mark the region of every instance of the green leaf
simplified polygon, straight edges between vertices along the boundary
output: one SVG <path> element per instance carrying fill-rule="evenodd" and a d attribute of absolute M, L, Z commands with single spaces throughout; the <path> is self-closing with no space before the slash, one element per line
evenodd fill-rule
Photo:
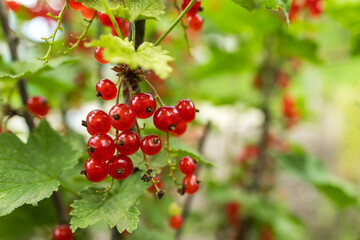
<path fill-rule="evenodd" d="M 196 159 L 199 163 L 204 164 L 209 166 L 214 167 L 215 165 L 209 161 L 205 159 L 206 158 L 195 149 L 187 145 L 176 139 L 171 139 L 170 142 L 171 149 L 170 150 L 171 154 L 179 158 L 186 156 L 190 156 L 191 158 Z"/>
<path fill-rule="evenodd" d="M 285 154 L 278 158 L 280 166 L 294 175 L 302 179 L 316 188 L 334 204 L 339 207 L 345 207 L 359 204 L 358 197 L 354 188 L 351 184 L 333 175 L 325 169 L 321 162 L 313 157 L 308 155 L 300 149 L 294 149 L 293 153 Z"/>
<path fill-rule="evenodd" d="M 105 0 L 106 4 L 108 5 L 114 16 L 133 22 L 137 20 L 154 19 L 159 20 L 160 15 L 164 14 L 164 9 L 165 7 L 161 0 L 122 0 L 124 1 L 116 0 Z M 106 11 L 102 4 L 101 0 L 78 0 L 86 6 L 94 9 L 101 12 L 106 13 Z"/>
<path fill-rule="evenodd" d="M 104 193 L 96 191 L 104 189 L 91 188 L 84 191 L 80 194 L 84 197 L 80 200 L 75 200 L 71 206 L 75 209 L 70 214 L 72 217 L 70 224 L 73 231 L 79 228 L 85 228 L 98 222 L 105 219 L 112 229 L 115 225 L 120 233 L 126 229 L 129 233 L 135 230 L 139 221 L 138 217 L 140 213 L 136 206 L 139 202 L 139 198 L 150 185 L 150 183 L 146 183 L 141 180 L 141 173 L 139 172 L 122 181 L 120 187 L 114 193 L 110 193 L 108 197 L 103 201 Z M 117 187 L 116 184 L 113 189 Z"/>
<path fill-rule="evenodd" d="M 130 42 L 127 38 L 123 40 L 117 37 L 109 35 L 103 35 L 99 40 L 95 40 L 88 44 L 88 46 L 99 47 L 105 48 L 104 52 L 104 56 L 107 61 L 117 64 L 119 63 L 123 64 L 127 64 L 133 69 L 140 67 L 146 70 L 152 70 L 161 78 L 167 78 L 172 71 L 172 69 L 169 65 L 169 61 L 173 61 L 172 57 L 168 55 L 168 51 L 163 49 L 159 46 L 155 47 L 152 43 L 146 42 L 140 45 L 136 52 L 134 48 L 133 42 Z"/>
<path fill-rule="evenodd" d="M 25 204 L 31 204 L 36 205 L 38 201 L 51 196 L 52 192 L 57 190 L 60 183 L 57 177 L 75 166 L 80 153 L 74 150 L 70 142 L 55 132 L 46 121 L 42 121 L 29 138 L 27 143 L 25 144 L 13 134 L 9 134 L 5 133 L 0 135 L 0 216 L 11 213 L 14 209 Z"/>

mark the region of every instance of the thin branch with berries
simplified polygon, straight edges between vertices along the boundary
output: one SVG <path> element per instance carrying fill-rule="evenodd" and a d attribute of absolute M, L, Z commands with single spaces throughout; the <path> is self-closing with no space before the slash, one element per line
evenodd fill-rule
<path fill-rule="evenodd" d="M 111 21 L 118 36 L 118 37 L 123 38 L 123 36 L 121 32 L 120 28 L 117 23 L 115 18 L 111 10 L 104 0 L 101 0 L 101 2 L 104 7 L 106 11 L 106 13 L 109 17 Z"/>

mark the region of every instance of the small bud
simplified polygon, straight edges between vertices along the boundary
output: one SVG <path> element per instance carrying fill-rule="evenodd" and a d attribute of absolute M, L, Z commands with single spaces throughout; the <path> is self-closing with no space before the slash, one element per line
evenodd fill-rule
<path fill-rule="evenodd" d="M 87 121 L 82 120 L 82 126 L 87 127 Z"/>
<path fill-rule="evenodd" d="M 120 119 L 120 115 L 119 114 L 116 114 L 112 115 L 112 118 L 115 120 L 119 120 Z"/>
<path fill-rule="evenodd" d="M 170 132 L 171 131 L 174 131 L 176 129 L 176 125 L 175 124 L 171 124 L 169 127 Z"/>

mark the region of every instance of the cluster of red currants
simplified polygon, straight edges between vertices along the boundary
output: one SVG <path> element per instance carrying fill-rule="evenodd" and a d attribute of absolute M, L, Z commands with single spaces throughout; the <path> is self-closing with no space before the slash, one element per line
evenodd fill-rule
<path fill-rule="evenodd" d="M 310 17 L 315 18 L 320 17 L 324 10 L 324 1 L 322 0 L 293 0 L 289 14 L 289 20 L 293 20 L 297 19 L 303 10 L 308 10 Z"/>
<path fill-rule="evenodd" d="M 195 3 L 187 13 L 187 18 L 189 26 L 192 30 L 196 31 L 200 31 L 202 28 L 204 21 L 202 17 L 197 13 L 200 11 L 202 11 L 201 2 L 201 0 L 196 0 L 196 2 Z M 192 0 L 183 0 L 182 5 L 182 10 L 183 10 L 188 6 L 191 1 Z"/>
<path fill-rule="evenodd" d="M 199 186 L 200 182 L 197 178 L 195 174 L 197 167 L 197 161 L 193 159 L 189 156 L 184 156 L 186 157 L 181 158 L 179 162 L 179 168 L 182 173 L 186 175 L 183 179 L 183 186 L 185 186 L 184 192 L 188 194 L 192 194 L 196 193 L 199 189 L 200 185 Z"/>
<path fill-rule="evenodd" d="M 131 160 L 128 156 L 134 154 L 140 148 L 143 153 L 151 156 L 160 152 L 162 148 L 162 143 L 160 138 L 155 135 L 148 135 L 141 139 L 137 134 L 129 129 L 136 123 L 136 118 L 145 119 L 153 116 L 153 120 L 155 127 L 162 131 L 172 133 L 177 136 L 181 135 L 185 132 L 187 123 L 193 121 L 195 117 L 196 111 L 194 104 L 191 100 L 187 99 L 180 100 L 175 107 L 169 106 L 163 106 L 157 109 L 157 104 L 155 99 L 150 93 L 138 93 L 130 100 L 130 106 L 123 103 L 117 104 L 112 107 L 108 114 L 101 110 L 93 110 L 87 116 L 86 121 L 83 121 L 83 125 L 86 126 L 88 133 L 93 136 L 88 140 L 87 146 L 87 150 L 91 158 L 86 161 L 83 172 L 89 181 L 95 182 L 99 182 L 105 179 L 109 175 L 115 179 L 120 180 L 127 178 L 133 172 L 133 164 Z M 115 84 L 111 81 L 107 79 L 102 79 L 96 85 L 97 96 L 105 100 L 113 100 L 117 95 L 117 89 Z M 121 132 L 114 141 L 107 133 L 110 131 L 111 127 Z M 118 154 L 114 155 L 116 149 Z"/>

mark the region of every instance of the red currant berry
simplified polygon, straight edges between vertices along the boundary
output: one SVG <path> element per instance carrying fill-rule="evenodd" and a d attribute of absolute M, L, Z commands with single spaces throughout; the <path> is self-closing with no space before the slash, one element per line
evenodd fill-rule
<path fill-rule="evenodd" d="M 97 183 L 103 181 L 108 175 L 107 165 L 106 162 L 102 161 L 97 161 L 91 158 L 87 160 L 84 165 L 84 171 L 82 172 L 86 177 L 89 181 Z"/>
<path fill-rule="evenodd" d="M 155 127 L 162 131 L 167 132 L 173 132 L 180 123 L 181 119 L 181 117 L 177 109 L 171 106 L 163 106 L 155 111 L 153 118 L 153 120 Z"/>
<path fill-rule="evenodd" d="M 188 16 L 196 15 L 200 10 L 201 8 L 201 0 L 197 0 L 195 3 L 187 13 Z M 191 1 L 192 0 L 183 0 L 182 5 L 182 10 L 183 10 L 188 6 Z"/>
<path fill-rule="evenodd" d="M 179 162 L 179 168 L 181 172 L 188 176 L 191 175 L 193 175 L 195 173 L 197 166 L 197 162 L 190 157 L 188 156 L 184 156 L 186 157 L 181 158 Z"/>
<path fill-rule="evenodd" d="M 73 238 L 73 234 L 69 226 L 67 225 L 58 225 L 53 231 L 53 240 L 72 240 Z"/>
<path fill-rule="evenodd" d="M 90 135 L 94 135 L 100 133 L 108 133 L 111 127 L 111 120 L 108 114 L 101 110 L 93 110 L 87 115 L 86 122 L 83 122 L 83 126 L 87 127 L 87 130 Z"/>
<path fill-rule="evenodd" d="M 181 228 L 183 221 L 183 219 L 181 215 L 174 215 L 176 216 L 172 216 L 170 219 L 170 227 L 175 230 Z"/>
<path fill-rule="evenodd" d="M 98 161 L 106 161 L 110 159 L 113 155 L 115 152 L 115 144 L 112 138 L 108 135 L 103 133 L 99 133 L 91 137 L 88 141 L 87 146 L 87 150 L 90 156 L 94 159 Z"/>
<path fill-rule="evenodd" d="M 81 13 L 85 19 L 90 20 L 92 19 L 94 14 L 95 14 L 96 10 L 95 10 L 91 8 L 89 8 L 85 6 L 84 5 L 81 9 Z"/>
<path fill-rule="evenodd" d="M 156 185 L 158 189 L 161 189 L 163 185 L 163 182 L 160 175 L 158 175 L 154 177 L 154 181 L 156 182 L 155 186 Z M 150 192 L 155 193 L 156 191 L 156 189 L 153 183 L 150 188 L 149 186 L 148 190 L 147 188 L 148 192 Z"/>
<path fill-rule="evenodd" d="M 176 104 L 176 108 L 181 116 L 181 120 L 187 123 L 190 122 L 191 122 L 195 119 L 196 111 L 194 103 L 189 99 L 182 99 Z"/>
<path fill-rule="evenodd" d="M 183 121 L 180 122 L 180 123 L 172 133 L 171 131 L 171 135 L 175 137 L 179 137 L 183 135 L 185 132 L 187 128 L 187 123 L 186 123 Z"/>
<path fill-rule="evenodd" d="M 197 14 L 196 15 L 188 16 L 188 20 L 189 26 L 192 30 L 196 31 L 200 31 L 202 28 L 204 22 L 202 18 Z"/>
<path fill-rule="evenodd" d="M 68 2 L 69 6 L 75 10 L 81 10 L 83 7 L 82 3 L 80 2 L 75 1 L 77 0 L 69 0 Z"/>
<path fill-rule="evenodd" d="M 46 98 L 45 98 L 41 96 L 36 96 L 28 98 L 27 103 L 27 107 L 29 111 L 37 117 L 40 118 L 42 118 L 46 116 L 49 110 L 49 106 L 47 101 Z"/>
<path fill-rule="evenodd" d="M 130 176 L 133 170 L 133 165 L 132 160 L 128 157 L 124 155 L 120 154 L 119 154 L 112 157 L 107 164 L 108 168 L 108 171 L 109 175 L 115 179 L 120 180 L 126 179 L 129 175 Z"/>
<path fill-rule="evenodd" d="M 134 154 L 138 150 L 140 146 L 140 142 L 139 138 L 135 132 L 128 130 L 123 132 L 116 138 L 116 140 L 115 141 L 118 152 L 125 155 L 129 155 Z"/>
<path fill-rule="evenodd" d="M 111 117 L 111 123 L 114 128 L 121 131 L 124 131 L 128 130 L 134 125 L 135 121 L 135 116 L 133 110 L 128 105 L 124 104 L 119 104 L 115 105 L 110 109 L 109 114 Z"/>
<path fill-rule="evenodd" d="M 240 209 L 240 205 L 236 202 L 228 202 L 225 207 L 225 211 L 228 223 L 232 226 L 236 226 L 240 223 L 239 219 Z"/>
<path fill-rule="evenodd" d="M 194 175 L 187 175 L 189 176 L 185 176 L 183 180 L 183 185 L 185 185 L 186 186 L 185 191 L 188 194 L 193 194 L 197 192 L 199 188 L 199 182 L 196 176 Z"/>
<path fill-rule="evenodd" d="M 101 12 L 97 12 L 99 19 L 100 23 L 105 26 L 111 27 L 113 26 L 112 22 L 110 18 L 107 14 Z"/>
<path fill-rule="evenodd" d="M 148 135 L 142 139 L 141 144 L 140 146 L 143 153 L 147 155 L 154 155 L 160 152 L 162 148 L 162 143 L 159 137 L 155 135 Z"/>
<path fill-rule="evenodd" d="M 97 96 L 100 97 L 104 100 L 111 100 L 115 98 L 117 94 L 117 90 L 116 86 L 113 82 L 108 79 L 101 79 L 96 85 Z"/>
<path fill-rule="evenodd" d="M 144 119 L 151 117 L 154 113 L 156 109 L 157 106 L 155 98 L 150 94 L 148 93 L 137 93 L 131 100 L 130 105 L 134 112 L 135 116 L 139 118 Z"/>
<path fill-rule="evenodd" d="M 96 49 L 95 47 L 94 54 L 94 55 L 97 61 L 102 64 L 105 64 L 110 63 L 104 59 L 103 54 L 104 48 L 98 47 Z"/>
<path fill-rule="evenodd" d="M 5 3 L 7 8 L 12 10 L 12 11 L 16 13 L 20 11 L 22 5 L 14 1 L 10 1 L 6 0 Z"/>

